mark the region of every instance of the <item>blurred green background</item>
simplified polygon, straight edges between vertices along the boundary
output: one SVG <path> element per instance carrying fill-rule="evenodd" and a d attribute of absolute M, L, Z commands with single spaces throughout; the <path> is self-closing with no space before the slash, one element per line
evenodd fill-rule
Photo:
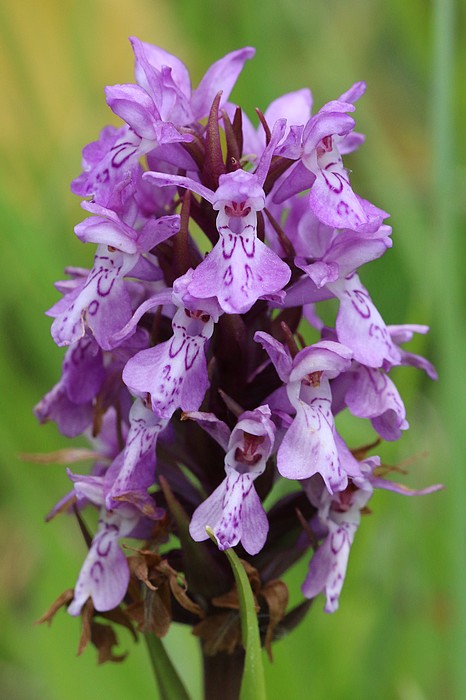
<path fill-rule="evenodd" d="M 464 629 L 464 414 L 464 228 L 466 169 L 465 106 L 466 45 L 454 39 L 454 29 L 465 24 L 465 7 L 455 7 L 453 0 L 372 0 L 278 0 L 274 3 L 246 0 L 132 0 L 42 0 L 0 3 L 0 71 L 2 106 L 0 110 L 1 324 L 0 522 L 2 551 L 0 558 L 0 696 L 12 700 L 156 697 L 144 647 L 121 632 L 121 648 L 131 653 L 124 664 L 97 666 L 93 648 L 77 659 L 78 622 L 60 612 L 50 628 L 33 624 L 60 592 L 74 584 L 85 552 L 74 522 L 63 517 L 46 525 L 43 516 L 68 486 L 63 467 L 31 465 L 18 460 L 18 452 L 49 452 L 67 444 L 53 425 L 39 427 L 31 413 L 33 406 L 59 378 L 62 352 L 53 345 L 44 311 L 58 298 L 52 283 L 61 277 L 65 265 L 89 265 L 93 253 L 73 236 L 73 226 L 84 217 L 77 198 L 69 192 L 69 183 L 80 171 L 80 148 L 96 138 L 103 124 L 116 123 L 104 101 L 103 86 L 132 81 L 133 58 L 127 37 L 133 34 L 177 54 L 189 65 L 195 85 L 209 64 L 230 50 L 250 44 L 258 50 L 240 78 L 232 97 L 250 112 L 283 93 L 306 86 L 313 90 L 316 107 L 344 92 L 355 80 L 366 79 L 369 88 L 357 109 L 358 130 L 367 134 L 367 144 L 348 161 L 356 191 L 392 214 L 394 248 L 361 274 L 387 323 L 429 323 L 432 333 L 411 343 L 414 350 L 427 355 L 439 369 L 440 381 L 435 385 L 413 369 L 401 368 L 393 374 L 407 407 L 411 429 L 398 444 L 381 446 L 385 461 L 410 463 L 405 483 L 417 488 L 441 481 L 448 487 L 443 492 L 416 500 L 382 492 L 372 500 L 373 515 L 364 518 L 354 544 L 339 612 L 326 616 L 320 596 L 300 629 L 275 645 L 275 662 L 265 661 L 270 700 L 282 698 L 413 700 L 462 697 L 461 680 L 465 666 Z M 197 700 L 201 697 L 197 644 L 184 629 L 172 629 L 166 644 Z M 304 560 L 288 580 L 296 601 L 307 564 Z"/>

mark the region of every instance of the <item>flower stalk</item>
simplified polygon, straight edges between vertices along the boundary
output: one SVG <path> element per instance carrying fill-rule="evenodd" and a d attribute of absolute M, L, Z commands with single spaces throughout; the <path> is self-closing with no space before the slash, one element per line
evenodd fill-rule
<path fill-rule="evenodd" d="M 161 640 L 152 633 L 146 633 L 145 638 L 150 660 L 158 687 L 160 692 L 161 700 L 190 700 L 190 697 L 184 685 L 171 661 Z"/>
<path fill-rule="evenodd" d="M 245 652 L 245 657 L 240 692 L 240 700 L 266 700 L 264 672 L 262 662 L 262 654 L 256 607 L 252 590 L 246 572 L 234 550 L 226 548 L 225 553 L 232 568 L 239 597 L 242 642 Z M 218 545 L 213 530 L 207 526 L 205 530 L 214 543 Z"/>

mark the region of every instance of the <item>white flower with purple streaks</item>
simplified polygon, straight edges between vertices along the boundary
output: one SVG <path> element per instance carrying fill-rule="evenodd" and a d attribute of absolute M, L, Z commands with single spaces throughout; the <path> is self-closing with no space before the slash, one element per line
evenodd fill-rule
<path fill-rule="evenodd" d="M 344 582 L 350 550 L 355 534 L 360 522 L 360 512 L 370 498 L 373 492 L 373 487 L 367 477 L 363 476 L 353 481 L 345 491 L 330 495 L 321 482 L 314 478 L 303 483 L 303 487 L 312 503 L 318 510 L 317 515 L 321 525 L 326 529 L 327 533 L 323 542 L 319 547 L 311 560 L 308 574 L 302 587 L 303 594 L 308 598 L 314 598 L 319 592 L 324 592 L 326 596 L 325 611 L 329 613 L 335 612 L 338 608 L 339 598 Z M 366 460 L 372 464 L 378 464 L 378 458 Z"/>
<path fill-rule="evenodd" d="M 367 290 L 362 284 L 356 272 L 347 277 L 325 285 L 339 299 L 340 304 L 336 322 L 336 329 L 339 341 L 352 348 L 355 359 L 369 367 L 378 368 L 383 367 L 387 369 L 394 365 L 399 365 L 401 361 L 401 355 L 399 350 L 393 342 L 383 319 L 374 304 Z"/>
<path fill-rule="evenodd" d="M 204 347 L 212 335 L 220 310 L 215 300 L 205 300 L 205 309 L 195 304 L 188 298 L 185 306 L 182 297 L 186 290 L 185 281 L 193 275 L 191 270 L 182 277 L 178 279 L 170 298 L 178 308 L 172 320 L 173 335 L 170 340 L 138 353 L 128 361 L 123 372 L 123 380 L 133 394 L 144 397 L 149 393 L 153 412 L 160 418 L 169 420 L 177 408 L 187 411 L 194 411 L 199 408 L 209 385 Z M 130 330 L 135 325 L 143 310 L 155 305 L 153 300 L 148 300 L 135 314 L 123 331 Z M 160 302 L 154 297 L 157 303 L 167 302 L 165 298 Z"/>
<path fill-rule="evenodd" d="M 268 531 L 268 521 L 260 499 L 254 487 L 254 480 L 263 473 L 274 444 L 275 427 L 270 418 L 271 414 L 268 406 L 261 406 L 240 416 L 236 425 L 231 434 L 227 426 L 212 414 L 200 413 L 192 413 L 189 417 L 197 421 L 226 450 L 225 463 L 226 477 L 208 498 L 194 512 L 190 525 L 190 533 L 194 540 L 201 541 L 207 539 L 206 526 L 211 526 L 221 551 L 233 547 L 241 541 L 244 548 L 251 555 L 258 553 L 262 548 L 266 540 Z"/>
<path fill-rule="evenodd" d="M 98 531 L 92 542 L 91 547 L 83 565 L 75 589 L 74 598 L 67 610 L 72 615 L 79 615 L 83 606 L 88 598 L 92 598 L 94 608 L 101 612 L 113 609 L 119 605 L 125 595 L 129 581 L 129 571 L 125 556 L 118 545 L 119 538 L 127 536 L 135 523 L 123 519 L 119 513 L 107 513 L 103 511 L 98 524 Z"/>
<path fill-rule="evenodd" d="M 93 202 L 121 213 L 126 207 L 128 201 L 134 193 L 137 183 L 142 171 L 139 161 L 139 150 L 141 139 L 131 128 L 125 126 L 118 129 L 112 126 L 108 126 L 103 129 L 98 140 L 87 145 L 83 150 L 83 157 L 82 162 L 83 172 L 72 182 L 71 189 L 73 193 L 85 197 L 92 197 Z"/>
<path fill-rule="evenodd" d="M 194 271 L 188 290 L 191 295 L 199 300 L 215 297 L 225 313 L 246 313 L 258 299 L 281 292 L 291 277 L 290 267 L 257 237 L 257 212 L 265 207 L 265 196 L 263 185 L 274 150 L 283 137 L 286 122 L 282 119 L 275 125 L 270 142 L 264 151 L 255 174 L 239 170 L 219 176 L 219 188 L 214 192 L 201 184 L 186 177 L 149 172 L 143 177 L 158 186 L 177 185 L 191 190 L 210 202 L 214 210 L 218 210 L 217 225 L 219 240 L 204 260 Z"/>
<path fill-rule="evenodd" d="M 269 355 L 281 379 L 286 385 L 288 399 L 296 414 L 286 432 L 277 453 L 277 467 L 282 476 L 291 479 L 306 479 L 317 473 L 321 474 L 330 493 L 344 489 L 347 484 L 348 476 L 358 475 L 357 464 L 336 432 L 331 406 L 332 398 L 329 380 L 350 368 L 352 354 L 351 350 L 343 345 L 332 341 L 321 341 L 312 346 L 303 349 L 292 359 L 286 348 L 271 336 L 263 332 L 257 332 L 254 337 L 263 347 Z"/>
<path fill-rule="evenodd" d="M 100 612 L 111 610 L 120 604 L 126 593 L 130 575 L 126 558 L 119 546 L 118 540 L 131 534 L 141 520 L 140 512 L 130 506 L 124 506 L 112 512 L 107 512 L 104 507 L 101 508 L 97 532 L 93 539 L 89 551 L 82 567 L 75 587 L 74 598 L 68 608 L 70 615 L 79 615 L 85 602 L 91 597 L 95 609 Z M 69 476 L 74 482 L 74 489 L 78 498 L 84 498 L 98 506 L 104 506 L 106 488 L 104 477 L 74 475 L 69 472 Z"/>
<path fill-rule="evenodd" d="M 105 245 L 99 245 L 94 260 L 94 265 L 84 282 L 80 284 L 49 310 L 47 314 L 55 318 L 51 328 L 52 336 L 58 346 L 72 345 L 85 335 L 86 328 L 90 328 L 96 340 L 102 349 L 109 350 L 113 348 L 110 338 L 128 322 L 131 317 L 131 299 L 123 278 L 136 265 L 139 255 L 128 255 L 116 250 L 111 250 Z"/>
<path fill-rule="evenodd" d="M 107 509 L 117 508 L 122 502 L 131 503 L 141 510 L 144 515 L 157 519 L 161 517 L 161 510 L 154 507 L 154 502 L 146 490 L 154 483 L 155 477 L 156 455 L 156 444 L 159 435 L 167 425 L 168 421 L 159 418 L 137 398 L 129 413 L 130 426 L 124 451 L 118 455 L 110 469 L 115 479 L 106 497 L 105 504 Z"/>
<path fill-rule="evenodd" d="M 157 266 L 144 256 L 152 248 L 173 235 L 179 230 L 179 216 L 166 216 L 156 219 L 150 217 L 138 231 L 112 211 L 94 203 L 84 202 L 83 207 L 94 214 L 76 226 L 75 231 L 81 241 L 98 243 L 93 268 L 85 281 L 49 310 L 49 315 L 56 315 L 51 334 L 58 345 L 70 345 L 84 335 L 87 325 L 102 349 L 109 350 L 116 346 L 112 337 L 124 327 L 131 317 L 131 297 L 123 279 L 130 271 L 141 279 L 158 280 L 162 275 Z"/>
<path fill-rule="evenodd" d="M 360 135 L 352 133 L 355 124 L 354 119 L 347 114 L 355 109 L 353 103 L 365 92 L 365 84 L 360 82 L 355 84 L 337 100 L 328 103 L 322 107 L 320 111 L 309 120 L 304 129 L 301 160 L 282 183 L 273 199 L 277 202 L 283 201 L 292 195 L 310 187 L 309 206 L 321 222 L 335 228 L 369 232 L 377 230 L 387 214 L 374 206 L 364 207 L 361 201 L 352 190 L 347 172 L 343 165 L 341 154 L 349 153 L 360 145 L 363 139 Z"/>
<path fill-rule="evenodd" d="M 360 476 L 354 477 L 345 491 L 330 495 L 319 477 L 314 477 L 303 482 L 303 487 L 310 501 L 317 509 L 316 523 L 312 522 L 315 531 L 323 531 L 324 538 L 311 560 L 308 574 L 302 586 L 302 592 L 308 598 L 313 598 L 321 592 L 325 592 L 326 598 L 325 612 L 332 613 L 338 609 L 339 598 L 344 582 L 350 550 L 357 529 L 360 523 L 361 513 L 371 497 L 375 488 L 379 488 L 407 496 L 419 496 L 431 494 L 443 488 L 442 484 L 436 484 L 423 489 L 415 490 L 378 476 L 377 473 L 380 468 L 380 458 L 376 456 L 364 459 L 360 464 Z"/>
<path fill-rule="evenodd" d="M 359 233 L 351 230 L 339 231 L 322 224 L 311 211 L 304 209 L 305 200 L 297 200 L 292 206 L 290 227 L 295 231 L 289 234 L 298 254 L 294 263 L 307 274 L 288 290 L 283 306 L 292 306 L 303 301 L 314 302 L 333 296 L 338 298 L 340 302 L 336 323 L 338 340 L 352 349 L 356 360 L 370 367 L 389 367 L 400 363 L 401 354 L 392 340 L 386 325 L 367 291 L 360 281 L 356 270 L 363 265 L 382 256 L 391 245 L 391 227 L 383 225 L 374 232 Z"/>

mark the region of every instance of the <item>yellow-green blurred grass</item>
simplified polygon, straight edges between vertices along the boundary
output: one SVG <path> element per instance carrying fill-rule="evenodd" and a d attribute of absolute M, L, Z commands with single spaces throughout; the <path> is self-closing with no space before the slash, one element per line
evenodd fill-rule
<path fill-rule="evenodd" d="M 64 519 L 43 525 L 43 515 L 68 486 L 62 467 L 26 465 L 15 457 L 21 451 L 50 451 L 66 444 L 53 426 L 38 427 L 30 409 L 59 377 L 62 352 L 53 345 L 44 311 L 58 298 L 52 283 L 62 276 L 64 265 L 89 265 L 93 251 L 74 238 L 72 228 L 83 216 L 78 200 L 69 193 L 69 181 L 80 172 L 80 150 L 107 123 L 117 123 L 104 103 L 103 86 L 132 80 L 132 56 L 127 37 L 134 34 L 178 54 L 191 67 L 195 84 L 212 60 L 241 45 L 256 45 L 258 57 L 245 68 L 233 95 L 251 112 L 284 92 L 306 86 L 313 88 L 316 107 L 341 93 L 355 80 L 366 79 L 369 91 L 357 108 L 358 128 L 367 134 L 367 144 L 349 161 L 357 191 L 392 213 L 395 249 L 361 273 L 387 321 L 433 323 L 432 336 L 416 338 L 415 351 L 428 354 L 444 371 L 446 338 L 435 327 L 437 300 L 460 270 L 459 259 L 451 259 L 442 288 L 431 278 L 433 243 L 432 145 L 430 123 L 432 14 L 425 2 L 331 1 L 278 3 L 174 2 L 73 1 L 7 2 L 0 6 L 0 74 L 3 88 L 0 115 L 0 213 L 2 226 L 0 380 L 2 402 L 0 522 L 3 546 L 0 570 L 2 633 L 0 637 L 0 695 L 10 698 L 60 700 L 106 695 L 118 700 L 145 695 L 155 697 L 143 646 L 136 647 L 122 632 L 122 648 L 131 650 L 127 663 L 97 668 L 92 649 L 76 660 L 78 623 L 60 613 L 49 630 L 32 624 L 60 591 L 73 585 L 85 550 L 73 522 Z M 449 646 L 456 610 L 451 595 L 455 566 L 455 536 L 448 528 L 455 489 L 422 499 L 404 499 L 393 494 L 378 494 L 356 537 L 339 613 L 325 616 L 320 597 L 302 627 L 275 647 L 275 665 L 266 664 L 270 700 L 283 697 L 412 699 L 453 696 L 451 677 L 458 651 Z M 454 484 L 451 443 L 460 437 L 449 432 L 451 414 L 465 406 L 461 392 L 449 402 L 419 373 L 404 367 L 395 374 L 413 428 L 397 445 L 384 445 L 381 455 L 393 463 L 417 454 L 406 482 L 413 486 L 441 481 Z M 176 663 L 189 669 L 194 698 L 199 697 L 198 654 L 183 630 L 170 633 L 167 642 Z M 295 601 L 307 566 L 303 561 L 289 577 Z M 342 427 L 357 442 L 367 434 L 345 418 Z M 461 47 L 457 66 L 465 66 L 465 49 Z M 464 135 L 457 148 L 464 153 Z"/>

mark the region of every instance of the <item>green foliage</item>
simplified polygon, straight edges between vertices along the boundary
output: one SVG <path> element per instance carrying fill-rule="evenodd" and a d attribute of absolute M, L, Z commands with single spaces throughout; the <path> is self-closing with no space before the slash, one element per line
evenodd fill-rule
<path fill-rule="evenodd" d="M 395 381 L 406 400 L 411 429 L 398 445 L 383 445 L 381 455 L 389 463 L 411 460 L 406 484 L 419 487 L 442 480 L 448 487 L 442 494 L 407 500 L 392 494 L 378 494 L 356 537 L 339 612 L 327 617 L 319 598 L 301 627 L 274 647 L 275 662 L 265 668 L 269 699 L 306 698 L 405 700 L 459 697 L 459 670 L 464 668 L 458 622 L 464 603 L 460 532 L 464 493 L 464 392 L 457 388 L 464 371 L 462 317 L 464 234 L 459 227 L 466 175 L 454 155 L 466 153 L 466 137 L 462 124 L 466 95 L 452 84 L 452 102 L 441 87 L 465 72 L 466 44 L 452 43 L 453 24 L 443 12 L 454 6 L 453 0 L 435 3 L 325 0 L 266 3 L 180 0 L 130 3 L 81 0 L 18 3 L 8 0 L 0 8 L 0 73 L 4 79 L 0 120 L 0 217 L 2 222 L 0 380 L 3 407 L 1 424 L 0 519 L 3 534 L 0 573 L 2 633 L 0 644 L 0 695 L 15 700 L 75 700 L 102 694 L 115 700 L 155 696 L 146 650 L 121 632 L 122 649 L 131 651 L 124 664 L 96 667 L 92 649 L 77 660 L 78 622 L 60 612 L 50 630 L 32 625 L 60 592 L 74 584 L 85 550 L 74 522 L 65 518 L 43 525 L 43 515 L 69 487 L 61 467 L 32 465 L 19 461 L 18 452 L 49 452 L 65 445 L 53 426 L 38 427 L 30 409 L 58 378 L 62 352 L 54 347 L 44 312 L 58 297 L 52 286 L 66 265 L 89 265 L 91 253 L 71 233 L 83 216 L 78 200 L 69 193 L 69 181 L 80 172 L 80 150 L 108 122 L 116 123 L 104 103 L 103 86 L 132 80 L 132 56 L 126 36 L 133 34 L 178 54 L 192 67 L 195 83 L 209 64 L 228 51 L 248 43 L 257 47 L 257 56 L 240 78 L 233 97 L 251 112 L 286 91 L 311 86 L 317 106 L 343 92 L 355 80 L 366 79 L 369 91 L 357 107 L 358 128 L 367 134 L 367 143 L 353 158 L 356 191 L 392 213 L 394 249 L 362 273 L 386 321 L 431 324 L 431 336 L 416 338 L 412 350 L 429 356 L 436 364 L 441 378 L 436 387 L 410 367 L 398 370 Z M 200 697 L 199 655 L 196 642 L 178 627 L 167 637 L 167 649 L 194 700 Z M 289 577 L 292 605 L 297 601 L 307 562 L 300 563 Z M 437 56 L 434 62 L 434 33 L 441 28 Z M 454 67 L 441 59 L 452 46 Z"/>

